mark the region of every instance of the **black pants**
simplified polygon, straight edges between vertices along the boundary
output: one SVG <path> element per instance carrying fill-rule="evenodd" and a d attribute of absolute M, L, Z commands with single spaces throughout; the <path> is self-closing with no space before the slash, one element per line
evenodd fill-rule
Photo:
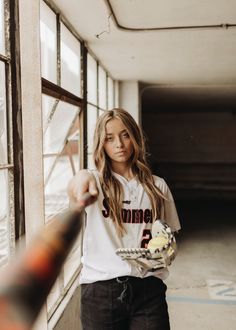
<path fill-rule="evenodd" d="M 166 291 L 166 286 L 163 281 L 155 277 L 151 276 L 143 279 L 132 277 L 122 277 L 106 281 L 102 281 L 89 284 L 81 284 L 81 319 L 84 330 L 170 330 L 168 311 L 165 295 Z"/>

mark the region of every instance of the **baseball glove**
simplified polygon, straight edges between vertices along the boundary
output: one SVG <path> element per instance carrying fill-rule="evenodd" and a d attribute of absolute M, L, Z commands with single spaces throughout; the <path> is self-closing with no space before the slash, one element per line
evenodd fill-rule
<path fill-rule="evenodd" d="M 147 248 L 120 248 L 116 250 L 116 254 L 124 260 L 128 261 L 133 265 L 140 268 L 140 267 L 144 270 L 151 271 L 155 271 L 159 269 L 164 268 L 170 265 L 175 258 L 176 253 L 177 249 L 176 243 L 174 235 L 171 231 L 170 227 L 162 221 L 156 220 L 152 227 L 152 239 L 148 243 Z"/>

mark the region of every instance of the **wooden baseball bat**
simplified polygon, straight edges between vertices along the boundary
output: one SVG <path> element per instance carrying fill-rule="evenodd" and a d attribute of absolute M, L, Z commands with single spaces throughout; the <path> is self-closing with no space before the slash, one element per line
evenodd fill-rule
<path fill-rule="evenodd" d="M 85 194 L 82 199 L 79 206 L 76 210 L 69 210 L 61 214 L 56 216 L 50 224 L 45 226 L 42 231 L 39 232 L 20 257 L 14 259 L 4 270 L 0 275 L 0 330 L 27 330 L 31 329 L 49 293 L 76 238 L 82 227 L 82 213 L 85 207 L 93 197 L 89 194 Z"/>

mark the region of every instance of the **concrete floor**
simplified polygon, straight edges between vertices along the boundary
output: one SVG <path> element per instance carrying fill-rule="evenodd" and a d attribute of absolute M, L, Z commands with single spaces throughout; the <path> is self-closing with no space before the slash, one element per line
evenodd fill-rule
<path fill-rule="evenodd" d="M 171 325 L 172 330 L 236 330 L 236 202 L 207 201 L 203 202 L 197 201 L 177 202 L 177 206 L 183 228 L 177 237 L 178 247 L 179 247 L 178 256 L 170 268 L 170 275 L 166 282 L 168 288 L 167 295 Z"/>

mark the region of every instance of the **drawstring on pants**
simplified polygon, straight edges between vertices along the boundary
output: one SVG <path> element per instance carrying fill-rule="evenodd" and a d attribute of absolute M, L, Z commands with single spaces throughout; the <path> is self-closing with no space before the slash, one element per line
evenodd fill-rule
<path fill-rule="evenodd" d="M 120 295 L 117 299 L 118 300 L 123 303 L 126 302 L 131 302 L 132 298 L 132 287 L 130 283 L 129 282 L 129 278 L 127 277 L 123 278 L 119 277 L 115 279 L 118 283 L 123 285 L 123 289 Z"/>

